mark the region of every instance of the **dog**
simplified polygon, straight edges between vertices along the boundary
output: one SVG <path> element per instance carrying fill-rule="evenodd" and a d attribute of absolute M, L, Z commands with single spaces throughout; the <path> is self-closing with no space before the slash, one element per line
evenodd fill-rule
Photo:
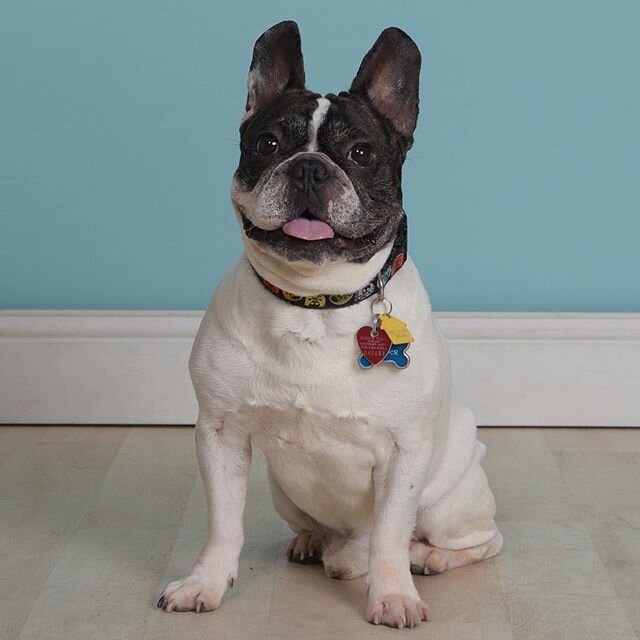
<path fill-rule="evenodd" d="M 486 448 L 478 441 L 473 413 L 454 396 L 447 348 L 431 310 L 428 295 L 406 250 L 406 218 L 402 203 L 401 170 L 416 128 L 421 54 L 412 39 L 398 28 L 385 29 L 364 58 L 349 91 L 324 96 L 306 89 L 300 34 L 295 22 L 285 21 L 269 29 L 256 41 L 249 73 L 246 109 L 241 121 L 240 161 L 232 182 L 232 203 L 243 234 L 244 253 L 216 290 L 200 326 L 190 360 L 190 372 L 199 405 L 195 444 L 208 502 L 208 538 L 188 577 L 168 584 L 157 605 L 167 611 L 210 611 L 219 607 L 225 591 L 235 583 L 243 538 L 243 513 L 252 446 L 262 449 L 267 459 L 274 506 L 295 533 L 287 554 L 292 562 L 322 562 L 328 576 L 342 580 L 367 575 L 368 621 L 398 628 L 413 627 L 429 619 L 429 611 L 414 585 L 412 573 L 435 574 L 494 556 L 502 547 L 502 537 L 495 523 L 495 501 L 480 463 Z"/>

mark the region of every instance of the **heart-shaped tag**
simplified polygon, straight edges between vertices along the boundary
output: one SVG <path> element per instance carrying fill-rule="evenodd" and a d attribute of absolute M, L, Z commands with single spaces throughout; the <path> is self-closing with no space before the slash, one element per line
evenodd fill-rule
<path fill-rule="evenodd" d="M 392 343 L 387 333 L 383 329 L 378 328 L 374 336 L 372 333 L 373 331 L 371 326 L 363 326 L 358 331 L 356 335 L 357 342 L 365 358 L 373 365 L 375 365 L 382 361 L 389 352 Z"/>

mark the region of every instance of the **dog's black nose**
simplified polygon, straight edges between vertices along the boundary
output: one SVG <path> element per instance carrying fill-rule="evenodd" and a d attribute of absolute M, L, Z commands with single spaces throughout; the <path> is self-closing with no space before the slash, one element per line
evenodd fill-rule
<path fill-rule="evenodd" d="M 317 158 L 310 156 L 305 156 L 292 162 L 288 172 L 291 178 L 301 187 L 305 189 L 315 188 L 329 177 L 329 169 L 323 161 Z"/>

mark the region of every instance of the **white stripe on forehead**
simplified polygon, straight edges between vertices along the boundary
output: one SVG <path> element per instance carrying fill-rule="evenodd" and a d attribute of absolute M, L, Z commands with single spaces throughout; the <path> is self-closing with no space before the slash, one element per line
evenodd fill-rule
<path fill-rule="evenodd" d="M 309 125 L 309 139 L 307 151 L 317 151 L 317 137 L 318 131 L 324 120 L 331 103 L 328 99 L 323 96 L 317 99 L 318 106 L 317 106 L 312 115 L 311 121 Z"/>

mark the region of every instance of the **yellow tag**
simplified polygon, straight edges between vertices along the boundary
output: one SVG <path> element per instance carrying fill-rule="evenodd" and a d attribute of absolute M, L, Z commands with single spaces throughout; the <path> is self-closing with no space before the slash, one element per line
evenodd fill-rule
<path fill-rule="evenodd" d="M 393 345 L 411 343 L 415 339 L 404 322 L 393 316 L 386 314 L 380 315 L 381 327 L 388 335 Z"/>

